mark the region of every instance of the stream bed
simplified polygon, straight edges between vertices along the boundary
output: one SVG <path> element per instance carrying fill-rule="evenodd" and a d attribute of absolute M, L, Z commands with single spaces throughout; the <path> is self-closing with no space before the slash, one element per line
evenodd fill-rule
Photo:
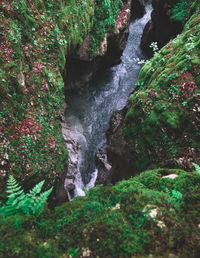
<path fill-rule="evenodd" d="M 120 64 L 108 69 L 99 75 L 91 82 L 90 86 L 79 93 L 72 93 L 66 96 L 67 102 L 67 111 L 65 118 L 70 130 L 76 134 L 77 140 L 80 146 L 78 168 L 75 184 L 75 189 L 72 198 L 78 195 L 85 195 L 83 189 L 89 190 L 88 189 L 94 186 L 98 171 L 95 166 L 95 161 L 94 159 L 96 151 L 100 148 L 105 148 L 107 143 L 106 132 L 108 128 L 110 119 L 114 111 L 122 109 L 126 105 L 129 95 L 134 89 L 141 67 L 134 59 L 144 59 L 140 49 L 140 42 L 145 24 L 149 21 L 152 8 L 149 2 L 146 5 L 146 13 L 142 18 L 131 21 L 129 30 L 130 32 L 126 47 L 121 58 L 122 62 Z"/>

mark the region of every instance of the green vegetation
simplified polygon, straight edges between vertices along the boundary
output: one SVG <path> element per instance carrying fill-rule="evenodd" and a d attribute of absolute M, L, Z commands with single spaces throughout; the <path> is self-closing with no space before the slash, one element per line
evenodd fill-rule
<path fill-rule="evenodd" d="M 31 215 L 20 215 L 10 216 L 0 220 L 1 234 L 1 240 L 0 251 L 2 256 L 11 257 L 21 256 L 26 257 L 71 257 L 79 257 L 87 252 L 95 257 L 130 257 L 134 255 L 149 255 L 160 256 L 173 254 L 183 257 L 197 257 L 200 250 L 199 240 L 200 208 L 199 198 L 200 188 L 200 175 L 195 172 L 187 172 L 180 170 L 156 169 L 158 170 L 147 171 L 127 181 L 124 180 L 115 186 L 107 186 L 109 187 L 98 186 L 90 190 L 86 197 L 78 197 L 73 201 L 58 207 L 53 211 L 46 210 L 37 218 Z M 177 176 L 173 179 L 168 176 L 172 174 Z"/>
<path fill-rule="evenodd" d="M 136 91 L 130 96 L 129 103 L 130 107 L 126 115 L 125 124 L 123 128 L 116 134 L 120 136 L 122 129 L 126 141 L 128 144 L 127 152 L 131 155 L 133 162 L 133 171 L 141 171 L 148 168 L 163 167 L 181 167 L 185 169 L 192 169 L 190 162 L 193 161 L 198 164 L 199 162 L 200 140 L 199 135 L 200 130 L 199 123 L 199 105 L 200 83 L 199 67 L 200 31 L 199 2 L 196 0 L 196 11 L 187 22 L 182 33 L 175 39 L 170 42 L 157 53 L 141 70 L 137 84 Z"/>
<path fill-rule="evenodd" d="M 195 167 L 196 171 L 196 172 L 200 174 L 200 166 L 198 164 L 194 163 L 191 164 Z"/>
<path fill-rule="evenodd" d="M 105 36 L 105 35 L 107 31 L 108 33 L 109 29 L 114 28 L 119 11 L 121 10 L 123 6 L 123 2 L 120 0 L 115 1 L 111 0 L 97 0 L 97 6 L 95 10 L 94 25 L 92 29 L 92 33 L 90 49 L 91 56 L 94 56 Z"/>
<path fill-rule="evenodd" d="M 18 213 L 27 214 L 33 214 L 37 216 L 41 215 L 40 214 L 43 210 L 45 201 L 46 201 L 48 197 L 51 193 L 53 188 L 51 188 L 45 192 L 41 193 L 42 188 L 44 184 L 44 180 L 37 184 L 29 193 L 25 194 L 24 192 L 16 181 L 13 176 L 10 176 L 7 185 L 8 200 L 5 205 L 3 205 L 0 209 L 0 215 L 3 217 L 9 216 L 9 215 Z"/>
<path fill-rule="evenodd" d="M 191 9 L 191 6 L 194 1 L 188 0 L 177 0 L 174 2 L 176 2 L 173 8 L 173 13 L 172 18 L 173 20 L 182 21 L 180 22 L 185 23 L 185 21 L 188 16 Z"/>
<path fill-rule="evenodd" d="M 198 257 L 200 250 L 200 171 L 199 165 L 200 139 L 199 113 L 200 109 L 200 33 L 199 0 L 192 2 L 176 1 L 173 11 L 173 19 L 180 20 L 184 23 L 188 20 L 181 34 L 158 52 L 141 70 L 137 84 L 137 89 L 130 97 L 124 126 L 119 129 L 115 137 L 123 136 L 127 144 L 127 153 L 131 160 L 133 174 L 149 169 L 130 179 L 119 182 L 114 186 L 98 186 L 90 190 L 85 197 L 78 197 L 71 202 L 50 210 L 45 203 L 52 190 L 52 185 L 56 186 L 60 177 L 65 171 L 67 164 L 67 152 L 61 135 L 61 114 L 63 99 L 63 75 L 67 55 L 84 41 L 87 36 L 91 38 L 90 53 L 93 58 L 106 33 L 113 29 L 119 12 L 127 1 L 115 0 L 70 0 L 66 1 L 40 0 L 29 1 L 5 0 L 0 3 L 0 148 L 0 194 L 1 198 L 0 217 L 0 257 L 132 257 L 136 256 L 165 257 Z M 180 167 L 197 171 L 191 172 L 170 168 Z M 17 181 L 23 186 L 23 191 Z"/>
<path fill-rule="evenodd" d="M 64 86 L 63 77 L 66 58 L 76 47 L 81 45 L 85 38 L 89 35 L 93 40 L 95 47 L 91 47 L 94 57 L 96 49 L 100 46 L 102 38 L 97 35 L 97 26 L 104 34 L 113 27 L 118 14 L 123 5 L 121 1 L 72 0 L 68 1 L 38 0 L 31 1 L 7 0 L 0 3 L 0 84 L 0 189 L 1 198 L 5 199 L 5 183 L 10 173 L 25 184 L 26 191 L 42 180 L 46 180 L 45 188 L 47 189 L 58 183 L 61 176 L 66 171 L 68 155 L 61 133 L 61 116 L 64 97 L 63 90 Z"/>

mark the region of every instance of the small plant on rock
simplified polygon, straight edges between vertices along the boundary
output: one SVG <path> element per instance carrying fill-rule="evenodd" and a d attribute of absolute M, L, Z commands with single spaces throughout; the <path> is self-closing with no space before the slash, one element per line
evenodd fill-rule
<path fill-rule="evenodd" d="M 157 53 L 159 49 L 157 43 L 158 42 L 152 42 L 149 47 L 152 48 L 153 52 L 153 57 L 156 53 L 157 55 Z M 136 62 L 138 63 L 136 64 L 141 64 L 142 65 L 146 64 L 150 62 L 150 59 L 146 60 L 138 58 L 137 58 L 132 59 Z"/>

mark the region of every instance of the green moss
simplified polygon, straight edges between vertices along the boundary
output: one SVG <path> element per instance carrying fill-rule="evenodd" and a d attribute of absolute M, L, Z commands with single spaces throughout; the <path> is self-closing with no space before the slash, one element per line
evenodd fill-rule
<path fill-rule="evenodd" d="M 189 1 L 181 0 L 177 0 L 173 8 L 173 12 L 172 19 L 179 21 L 181 21 L 183 24 L 185 21 L 187 15 L 188 15 L 190 8 L 192 0 L 191 2 Z"/>
<path fill-rule="evenodd" d="M 198 160 L 199 155 L 198 150 L 200 147 L 194 136 L 200 131 L 197 114 L 193 112 L 195 105 L 198 106 L 198 101 L 197 92 L 199 92 L 199 70 L 198 66 L 199 46 L 199 38 L 200 34 L 199 25 L 200 21 L 199 17 L 199 13 L 196 7 L 196 11 L 191 17 L 186 24 L 181 34 L 175 39 L 171 41 L 164 47 L 141 69 L 138 80 L 136 91 L 129 97 L 129 109 L 127 113 L 124 125 L 122 129 L 126 141 L 128 146 L 127 151 L 133 157 L 135 165 L 132 169 L 136 172 L 152 167 L 160 167 L 158 166 L 174 167 L 181 166 L 188 169 L 191 167 L 187 159 L 187 154 L 191 148 L 195 148 L 192 158 Z M 182 165 L 178 162 L 179 158 L 186 160 L 186 164 Z"/>
<path fill-rule="evenodd" d="M 1 15 L 0 28 L 2 33 L 0 48 L 0 62 L 1 66 L 0 73 L 0 141 L 0 163 L 5 164 L 0 168 L 3 172 L 0 175 L 3 179 L 0 184 L 0 194 L 4 195 L 5 186 L 4 183 L 10 173 L 14 175 L 19 180 L 23 181 L 27 190 L 40 181 L 45 179 L 48 187 L 55 184 L 66 170 L 68 160 L 68 156 L 61 132 L 61 121 L 62 105 L 64 98 L 63 90 L 64 84 L 63 79 L 66 57 L 76 48 L 81 45 L 85 38 L 89 36 L 100 44 L 102 37 L 99 39 L 96 32 L 104 33 L 103 27 L 107 31 L 113 28 L 119 12 L 123 6 L 122 1 L 97 1 L 91 0 L 77 1 L 73 0 L 67 1 L 41 1 L 37 0 L 31 1 L 10 1 L 0 3 Z M 9 160 L 4 160 L 5 155 Z M 97 28 L 100 23 L 100 28 Z"/>
<path fill-rule="evenodd" d="M 84 250 L 88 250 L 93 256 L 128 257 L 141 255 L 146 256 L 150 255 L 161 256 L 165 253 L 167 254 L 172 253 L 183 257 L 189 255 L 194 258 L 198 253 L 199 247 L 198 238 L 199 230 L 196 225 L 200 224 L 199 209 L 199 185 L 200 175 L 194 172 L 189 173 L 182 170 L 157 169 L 157 170 L 146 171 L 137 176 L 130 179 L 121 181 L 115 186 L 110 186 L 106 187 L 98 186 L 90 190 L 86 197 L 79 197 L 71 202 L 58 207 L 53 211 L 46 210 L 37 218 L 25 215 L 8 216 L 5 220 L 0 220 L 1 233 L 3 237 L 0 246 L 0 251 L 3 256 L 9 257 L 13 256 L 50 257 L 60 257 L 67 254 L 76 257 L 83 255 Z M 152 218 L 149 214 L 152 209 L 157 211 L 156 217 Z M 165 178 L 172 173 L 177 175 L 176 179 Z"/>
<path fill-rule="evenodd" d="M 93 20 L 93 25 L 91 37 L 90 52 L 91 57 L 94 57 L 102 41 L 104 40 L 105 34 L 115 26 L 118 15 L 123 6 L 123 2 L 120 0 L 115 1 L 111 0 L 102 0 L 104 1 L 97 0 L 97 5 L 95 9 L 95 16 Z"/>
<path fill-rule="evenodd" d="M 104 3 L 104 8 L 96 10 L 95 19 L 95 1 L 34 1 L 31 8 L 28 1 L 8 1 L 2 8 L 0 27 L 4 33 L 11 31 L 10 35 L 4 34 L 0 45 L 7 50 L 2 52 L 0 76 L 0 141 L 4 143 L 0 150 L 1 157 L 10 157 L 0 170 L 7 174 L 11 173 L 24 182 L 27 191 L 35 183 L 44 179 L 48 182 L 47 187 L 55 182 L 65 170 L 67 163 L 67 152 L 62 139 L 60 123 L 60 112 L 63 99 L 63 82 L 61 74 L 65 65 L 65 53 L 81 44 L 85 37 L 100 23 L 102 30 L 95 40 L 94 49 L 98 48 L 99 43 L 103 36 L 114 24 L 122 2 L 118 1 L 98 1 L 97 9 Z M 107 257 L 158 256 L 174 254 L 183 257 L 198 257 L 200 249 L 199 240 L 200 209 L 199 196 L 199 174 L 178 169 L 171 170 L 167 168 L 150 170 L 128 180 L 123 180 L 115 186 L 102 187 L 98 186 L 90 190 L 85 198 L 79 197 L 72 201 L 50 211 L 46 209 L 39 217 L 16 215 L 0 220 L 0 257 L 79 257 L 83 255 L 84 250 L 89 250 L 91 256 Z M 135 160 L 135 174 L 149 167 L 176 167 L 178 158 L 187 158 L 189 152 L 194 151 L 192 158 L 199 160 L 196 152 L 199 148 L 199 121 L 193 109 L 198 105 L 199 79 L 199 70 L 197 58 L 199 54 L 199 7 L 197 0 L 192 6 L 194 14 L 188 21 L 182 34 L 166 46 L 146 65 L 142 68 L 136 90 L 131 96 L 129 102 L 130 108 L 126 116 L 125 125 L 122 129 L 127 141 L 130 153 Z M 180 85 L 184 82 L 193 84 L 193 79 L 197 88 L 194 94 L 176 96 Z M 153 209 L 157 209 L 157 215 L 154 220 L 148 213 Z M 1 192 L 4 192 L 5 176 L 1 178 Z M 165 178 L 170 174 L 179 175 L 175 179 Z M 105 9 L 109 3 L 109 8 Z M 27 134 L 24 127 L 28 130 Z"/>

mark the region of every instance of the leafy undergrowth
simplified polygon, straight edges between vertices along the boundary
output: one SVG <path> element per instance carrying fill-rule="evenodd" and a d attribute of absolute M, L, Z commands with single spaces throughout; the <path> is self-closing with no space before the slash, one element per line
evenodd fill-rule
<path fill-rule="evenodd" d="M 79 1 L 79 0 L 62 1 L 48 0 L 36 0 L 32 1 L 26 0 L 5 0 L 0 3 L 0 94 L 0 189 L 1 197 L 4 198 L 5 185 L 9 174 L 12 174 L 29 189 L 38 182 L 44 179 L 46 180 L 46 188 L 49 188 L 65 171 L 67 164 L 67 152 L 63 140 L 61 132 L 61 115 L 62 105 L 64 98 L 63 90 L 64 84 L 62 76 L 65 67 L 66 57 L 68 53 L 81 44 L 87 35 L 92 32 L 92 28 L 97 21 L 103 20 L 104 16 L 99 14 L 97 18 L 95 16 L 95 8 L 101 12 L 98 1 L 90 0 Z M 113 11 L 114 15 L 112 19 L 112 25 L 109 20 L 103 21 L 107 31 L 114 24 L 114 20 L 122 5 L 122 1 L 114 1 L 106 0 L 102 2 L 113 4 L 113 10 L 107 9 L 107 11 Z"/>
<path fill-rule="evenodd" d="M 189 16 L 190 15 L 190 11 L 194 8 L 195 8 L 196 4 L 195 1 L 189 0 L 175 0 L 173 4 L 172 14 L 171 18 L 173 19 L 171 20 L 181 21 L 183 25 L 185 22 Z"/>
<path fill-rule="evenodd" d="M 123 131 L 126 141 L 129 147 L 128 151 L 132 156 L 135 161 L 135 171 L 147 169 L 149 167 L 181 167 L 185 169 L 191 169 L 190 161 L 200 164 L 200 72 L 200 28 L 199 1 L 196 1 L 196 11 L 185 25 L 183 32 L 159 51 L 143 68 L 140 73 L 136 90 L 131 96 L 129 100 L 130 107 L 126 115 L 125 124 Z"/>
<path fill-rule="evenodd" d="M 187 172 L 180 170 L 156 169 L 158 170 L 146 171 L 137 176 L 126 181 L 122 181 L 115 186 L 98 186 L 90 190 L 86 197 L 79 197 L 71 202 L 58 207 L 53 211 L 46 210 L 38 218 L 31 215 L 21 215 L 9 216 L 5 219 L 1 219 L 1 237 L 0 252 L 3 257 L 122 257 L 130 257 L 134 255 L 151 255 L 161 257 L 194 257 L 198 257 L 200 250 L 200 175 L 196 172 Z"/>
<path fill-rule="evenodd" d="M 101 42 L 104 40 L 105 35 L 110 29 L 115 27 L 116 22 L 119 12 L 123 7 L 123 2 L 127 3 L 127 0 L 122 1 L 120 0 L 115 1 L 103 0 L 105 1 L 100 0 L 96 0 L 97 4 L 95 11 L 94 26 L 93 24 L 92 32 L 90 48 L 90 54 L 91 56 L 95 56 L 95 54 L 99 47 Z"/>

